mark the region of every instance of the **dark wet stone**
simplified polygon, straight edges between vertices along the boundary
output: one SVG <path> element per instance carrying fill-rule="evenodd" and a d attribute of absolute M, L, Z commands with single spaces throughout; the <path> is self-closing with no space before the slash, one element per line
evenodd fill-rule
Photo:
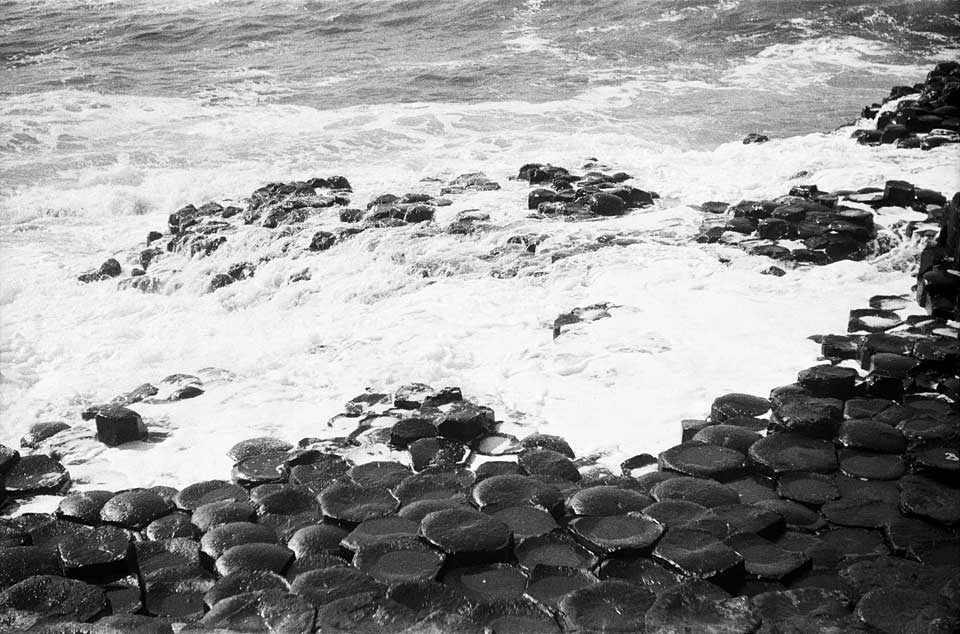
<path fill-rule="evenodd" d="M 338 567 L 346 567 L 350 565 L 349 561 L 336 555 L 323 553 L 319 553 L 296 558 L 292 564 L 287 569 L 284 576 L 290 583 L 300 575 L 310 571 Z"/>
<path fill-rule="evenodd" d="M 936 480 L 923 476 L 911 474 L 904 477 L 899 481 L 900 495 L 900 506 L 905 513 L 934 521 L 941 524 L 952 525 L 960 523 L 960 490 L 948 486 Z"/>
<path fill-rule="evenodd" d="M 960 461 L 956 460 L 960 453 L 960 445 L 955 441 L 927 442 L 912 449 L 909 454 L 909 459 L 915 471 L 926 473 L 945 480 L 960 477 Z"/>
<path fill-rule="evenodd" d="M 93 575 L 104 573 L 114 573 L 128 569 L 126 560 L 130 551 L 131 538 L 128 532 L 113 526 L 87 527 L 83 526 L 81 530 L 58 541 L 58 548 L 64 569 L 70 576 L 88 578 Z"/>
<path fill-rule="evenodd" d="M 661 593 L 647 612 L 645 620 L 647 634 L 677 634 L 683 632 L 695 632 L 699 634 L 749 634 L 755 631 L 760 623 L 760 618 L 747 597 L 730 597 L 716 586 L 696 578 Z"/>
<path fill-rule="evenodd" d="M 153 540 L 159 540 L 180 537 L 191 539 L 195 539 L 199 538 L 199 531 L 192 523 L 192 518 L 190 514 L 179 512 L 175 512 L 157 519 L 148 524 L 145 530 L 147 538 Z"/>
<path fill-rule="evenodd" d="M 319 495 L 319 499 L 322 511 L 325 516 L 338 521 L 355 524 L 376 517 L 381 517 L 395 513 L 399 505 L 398 501 L 386 488 L 376 487 L 364 487 L 350 482 L 339 482 L 326 486 Z"/>
<path fill-rule="evenodd" d="M 555 610 L 561 597 L 572 591 L 597 583 L 598 579 L 593 574 L 581 569 L 552 566 L 536 566 L 531 572 L 527 581 L 526 594 L 540 605 L 549 610 Z"/>
<path fill-rule="evenodd" d="M 99 523 L 101 518 L 100 513 L 103 505 L 116 494 L 110 491 L 101 490 L 70 493 L 61 500 L 56 512 L 59 517 L 90 524 Z"/>
<path fill-rule="evenodd" d="M 9 467 L 3 485 L 8 493 L 15 497 L 42 494 L 50 494 L 61 492 L 70 486 L 71 480 L 68 472 L 61 463 L 44 454 L 23 455 Z"/>
<path fill-rule="evenodd" d="M 144 591 L 146 611 L 157 616 L 180 622 L 194 622 L 203 616 L 205 606 L 203 600 L 204 594 L 212 588 L 214 581 L 203 569 L 197 569 L 193 571 L 178 571 L 175 578 L 152 581 L 146 581 Z"/>
<path fill-rule="evenodd" d="M 385 517 L 368 519 L 361 523 L 342 539 L 341 545 L 349 550 L 356 551 L 379 542 L 386 541 L 390 542 L 402 537 L 416 537 L 419 529 L 419 522 L 396 516 Z"/>
<path fill-rule="evenodd" d="M 427 515 L 435 511 L 449 509 L 462 508 L 467 504 L 465 499 L 458 497 L 453 498 L 439 498 L 419 500 L 415 501 L 403 506 L 398 512 L 399 517 L 418 523 Z"/>
<path fill-rule="evenodd" d="M 657 458 L 647 453 L 642 453 L 631 457 L 623 461 L 620 466 L 622 474 L 627 477 L 632 477 L 640 474 L 649 467 L 657 464 Z"/>
<path fill-rule="evenodd" d="M 879 414 L 895 403 L 887 399 L 871 398 L 857 398 L 846 400 L 844 408 L 844 415 L 845 419 L 865 419 Z"/>
<path fill-rule="evenodd" d="M 816 536 L 810 533 L 801 532 L 791 529 L 771 541 L 781 548 L 792 551 L 802 553 L 812 561 L 813 571 L 828 572 L 836 578 L 836 571 L 842 559 L 842 554 L 835 547 Z"/>
<path fill-rule="evenodd" d="M 901 457 L 897 455 L 863 451 L 852 449 L 841 449 L 838 454 L 840 470 L 843 474 L 853 478 L 876 480 L 894 480 L 899 478 L 906 472 L 906 467 Z"/>
<path fill-rule="evenodd" d="M 740 533 L 726 539 L 724 543 L 742 556 L 747 574 L 761 579 L 782 580 L 796 573 L 805 566 L 809 564 L 809 558 L 802 553 L 781 548 L 775 544 L 757 535 L 746 533 Z"/>
<path fill-rule="evenodd" d="M 267 483 L 286 482 L 289 476 L 289 467 L 288 463 L 290 456 L 287 452 L 266 452 L 250 456 L 236 463 L 231 472 L 231 479 L 239 485 L 250 487 Z"/>
<path fill-rule="evenodd" d="M 513 550 L 520 566 L 529 571 L 539 565 L 558 566 L 589 569 L 594 567 L 597 562 L 597 557 L 566 533 L 553 532 L 539 536 L 527 538 L 519 542 Z"/>
<path fill-rule="evenodd" d="M 536 433 L 529 435 L 521 440 L 521 444 L 524 449 L 548 449 L 562 454 L 572 459 L 575 458 L 575 454 L 567 442 L 563 438 L 553 435 Z"/>
<path fill-rule="evenodd" d="M 319 554 L 336 554 L 340 552 L 340 541 L 349 534 L 346 529 L 330 524 L 314 524 L 298 529 L 287 542 L 287 547 L 294 551 L 295 555 L 299 559 Z"/>
<path fill-rule="evenodd" d="M 479 558 L 495 557 L 511 545 L 512 535 L 508 526 L 493 517 L 465 507 L 461 509 L 451 509 L 436 511 L 424 517 L 420 525 L 420 534 L 427 540 L 448 554 L 455 555 L 475 556 Z"/>
<path fill-rule="evenodd" d="M 630 477 L 635 483 L 635 490 L 649 495 L 654 487 L 662 482 L 673 479 L 687 477 L 675 472 L 661 471 L 657 470 Z"/>
<path fill-rule="evenodd" d="M 251 492 L 251 501 L 256 504 L 256 513 L 261 522 L 276 521 L 283 523 L 284 517 L 295 522 L 300 518 L 312 518 L 317 521 L 321 520 L 319 506 L 314 493 L 305 487 L 283 484 L 269 484 L 254 488 Z"/>
<path fill-rule="evenodd" d="M 409 418 L 398 422 L 392 427 L 390 439 L 391 444 L 401 448 L 405 448 L 415 441 L 424 438 L 430 438 L 437 435 L 437 429 L 433 422 L 427 419 L 417 418 Z"/>
<path fill-rule="evenodd" d="M 462 591 L 468 598 L 481 602 L 507 601 L 522 598 L 527 584 L 527 575 L 517 567 L 506 564 L 490 564 L 492 565 L 477 566 L 453 569 L 444 575 L 443 583 Z"/>
<path fill-rule="evenodd" d="M 772 433 L 755 443 L 748 452 L 750 458 L 765 471 L 775 474 L 794 471 L 804 471 L 818 473 L 833 473 L 838 467 L 835 449 L 831 441 L 816 439 L 801 434 L 785 432 L 783 433 Z"/>
<path fill-rule="evenodd" d="M 219 558 L 225 551 L 234 546 L 243 544 L 258 543 L 275 544 L 277 540 L 276 532 L 271 527 L 247 522 L 235 522 L 218 526 L 212 529 L 203 536 L 200 543 L 203 552 L 213 559 Z"/>
<path fill-rule="evenodd" d="M 862 480 L 839 474 L 836 479 L 841 498 L 857 498 L 878 500 L 894 504 L 899 504 L 899 491 L 896 481 L 872 481 Z"/>
<path fill-rule="evenodd" d="M 752 417 L 763 415 L 770 410 L 771 404 L 767 399 L 760 397 L 738 393 L 732 393 L 717 398 L 713 402 L 711 408 L 711 420 L 715 423 L 722 423 L 731 418 L 747 416 Z"/>
<path fill-rule="evenodd" d="M 367 593 L 373 593 L 379 596 L 386 590 L 384 585 L 366 573 L 356 569 L 347 567 L 335 567 L 308 571 L 298 576 L 291 585 L 290 592 L 301 597 L 313 605 L 318 607 L 346 597 Z"/>
<path fill-rule="evenodd" d="M 859 340 L 858 336 L 838 335 L 829 334 L 823 336 L 820 342 L 822 356 L 829 359 L 854 359 L 857 357 Z"/>
<path fill-rule="evenodd" d="M 202 533 L 220 525 L 235 522 L 250 522 L 255 520 L 256 514 L 254 507 L 249 502 L 243 501 L 223 500 L 204 504 L 196 508 L 192 515 L 192 522 Z"/>
<path fill-rule="evenodd" d="M 96 436 L 99 441 L 109 446 L 117 446 L 128 442 L 145 440 L 148 434 L 146 426 L 138 413 L 122 406 L 108 406 L 97 410 L 95 417 L 97 431 Z"/>
<path fill-rule="evenodd" d="M 746 504 L 752 504 L 757 501 L 763 499 L 769 499 L 778 497 L 776 490 L 776 482 L 771 478 L 759 475 L 752 475 L 728 481 L 724 484 L 734 490 L 739 494 L 741 503 Z"/>
<path fill-rule="evenodd" d="M 0 630 L 16 631 L 34 624 L 43 624 L 66 620 L 89 622 L 109 608 L 106 596 L 100 588 L 81 581 L 48 575 L 35 575 L 18 582 L 0 593 Z"/>
<path fill-rule="evenodd" d="M 828 397 L 840 399 L 850 398 L 854 393 L 856 383 L 860 374 L 854 369 L 841 366 L 827 365 L 819 365 L 801 371 L 798 376 L 798 383 L 812 394 L 819 397 Z"/>
<path fill-rule="evenodd" d="M 889 425 L 871 420 L 861 419 L 845 420 L 839 430 L 837 440 L 841 445 L 852 448 L 887 453 L 903 453 L 906 449 L 906 440 L 900 431 Z"/>
<path fill-rule="evenodd" d="M 850 311 L 848 326 L 848 332 L 855 332 L 862 331 L 870 333 L 875 333 L 887 331 L 901 324 L 902 322 L 899 316 L 895 312 L 887 310 L 869 309 L 856 309 Z"/>
<path fill-rule="evenodd" d="M 185 538 L 172 538 L 164 540 L 135 542 L 135 546 L 138 565 L 141 574 L 145 580 L 175 578 L 181 575 L 179 571 L 183 569 L 194 569 L 200 566 L 200 545 L 195 541 Z"/>
<path fill-rule="evenodd" d="M 473 483 L 475 476 L 469 470 L 459 469 L 458 470 L 416 474 L 405 478 L 393 492 L 404 506 L 416 501 L 430 499 L 450 499 L 465 497 L 465 493 Z"/>
<path fill-rule="evenodd" d="M 827 590 L 822 588 L 800 588 L 787 590 L 762 593 L 753 597 L 752 602 L 763 623 L 757 634 L 837 634 L 856 631 L 856 618 L 850 614 L 848 602 L 840 592 Z"/>
<path fill-rule="evenodd" d="M 173 504 L 150 489 L 136 489 L 119 493 L 108 500 L 102 508 L 100 514 L 102 521 L 137 530 L 144 528 L 153 521 L 173 511 Z"/>
<path fill-rule="evenodd" d="M 592 516 L 619 515 L 631 511 L 641 511 L 652 503 L 652 497 L 633 490 L 612 486 L 601 485 L 586 488 L 576 492 L 566 501 L 566 508 L 569 514 L 581 516 Z"/>
<path fill-rule="evenodd" d="M 659 541 L 653 551 L 654 556 L 690 576 L 706 579 L 736 576 L 736 569 L 742 568 L 743 558 L 737 553 L 711 534 L 703 531 L 684 529 L 671 529 Z"/>
<path fill-rule="evenodd" d="M 353 563 L 356 568 L 387 584 L 402 582 L 427 581 L 434 579 L 440 571 L 445 559 L 444 555 L 420 541 L 413 534 L 386 540 L 382 540 L 361 545 L 354 558 Z"/>
<path fill-rule="evenodd" d="M 746 453 L 751 445 L 762 437 L 759 433 L 747 428 L 729 424 L 718 424 L 707 426 L 700 430 L 691 439 L 696 442 L 707 443 L 734 450 L 742 454 Z"/>
<path fill-rule="evenodd" d="M 43 422 L 32 424 L 20 441 L 20 447 L 36 449 L 42 441 L 54 435 L 71 427 L 69 424 L 61 421 Z"/>
<path fill-rule="evenodd" d="M 473 486 L 472 496 L 475 503 L 482 508 L 493 506 L 500 508 L 509 506 L 528 505 L 536 505 L 551 509 L 560 502 L 560 495 L 557 488 L 529 476 L 517 475 L 491 476 Z"/>
<path fill-rule="evenodd" d="M 706 506 L 682 499 L 667 499 L 650 505 L 644 509 L 644 513 L 670 528 L 680 528 L 709 510 Z"/>
<path fill-rule="evenodd" d="M 296 596 L 289 594 L 284 590 L 270 589 L 272 590 L 257 590 L 225 598 L 211 607 L 210 611 L 201 619 L 199 625 L 204 629 L 216 629 L 237 632 L 261 632 L 273 634 L 308 634 L 314 630 L 315 611 L 313 606 Z"/>
<path fill-rule="evenodd" d="M 12 467 L 20 458 L 20 453 L 13 449 L 2 444 L 0 444 L 0 476 L 9 471 Z"/>
<path fill-rule="evenodd" d="M 857 604 L 856 614 L 865 623 L 887 634 L 937 634 L 960 631 L 960 616 L 954 607 L 941 597 L 930 594 L 926 589 L 887 588 L 867 592 Z"/>
<path fill-rule="evenodd" d="M 446 469 L 455 468 L 463 462 L 467 454 L 465 446 L 457 442 L 435 437 L 418 439 L 409 445 L 408 449 L 414 471 L 425 471 L 432 468 Z"/>
<path fill-rule="evenodd" d="M 835 549 L 845 558 L 849 560 L 857 557 L 869 555 L 889 555 L 889 550 L 885 544 L 883 535 L 880 531 L 858 528 L 840 527 L 820 532 L 820 538 Z"/>
<path fill-rule="evenodd" d="M 514 506 L 501 509 L 491 514 L 496 519 L 506 524 L 517 540 L 543 535 L 557 529 L 558 525 L 551 515 L 544 510 L 531 506 Z"/>
<path fill-rule="evenodd" d="M 690 477 L 681 477 L 664 481 L 656 485 L 651 491 L 653 498 L 658 501 L 670 499 L 679 499 L 693 502 L 708 507 L 720 506 L 740 502 L 737 491 L 715 481 Z"/>
<path fill-rule="evenodd" d="M 929 441 L 942 441 L 954 439 L 957 435 L 957 427 L 941 419 L 926 417 L 917 417 L 902 421 L 895 428 L 902 433 L 909 443 Z"/>
<path fill-rule="evenodd" d="M 921 588 L 933 594 L 939 591 L 957 572 L 954 566 L 926 565 L 893 556 L 876 556 L 858 560 L 840 570 L 839 574 L 845 585 L 847 595 L 855 600 L 872 591 L 884 588 L 901 588 L 910 589 Z"/>
<path fill-rule="evenodd" d="M 321 488 L 336 481 L 343 479 L 350 467 L 348 463 L 338 456 L 330 454 L 319 454 L 316 459 L 304 464 L 291 464 L 289 479 L 290 483 L 296 485 L 308 485 L 312 488 L 317 487 Z"/>
<path fill-rule="evenodd" d="M 258 437 L 241 441 L 232 446 L 227 452 L 227 456 L 236 463 L 242 462 L 247 459 L 261 454 L 286 452 L 294 448 L 291 444 L 281 439 L 273 437 Z"/>
<path fill-rule="evenodd" d="M 784 519 L 788 527 L 811 531 L 820 529 L 825 525 L 825 521 L 815 511 L 804 505 L 788 500 L 767 499 L 755 502 L 755 505 L 780 514 Z"/>
<path fill-rule="evenodd" d="M 264 570 L 280 574 L 294 561 L 294 554 L 292 550 L 275 544 L 254 542 L 239 544 L 226 549 L 216 560 L 215 565 L 217 572 L 222 576 L 245 570 Z"/>
<path fill-rule="evenodd" d="M 614 580 L 607 580 L 575 590 L 561 597 L 558 603 L 558 615 L 565 631 L 587 634 L 595 632 L 624 633 L 644 632 L 644 615 L 654 603 L 656 596 L 651 591 L 633 584 Z"/>
<path fill-rule="evenodd" d="M 651 559 L 644 557 L 636 557 L 634 558 L 619 558 L 609 559 L 603 562 L 598 569 L 598 575 L 600 579 L 614 579 L 624 581 L 645 587 L 658 594 L 681 583 L 684 577 L 679 573 L 674 571 Z"/>
<path fill-rule="evenodd" d="M 807 396 L 798 396 L 774 407 L 773 420 L 788 431 L 819 438 L 833 438 L 836 434 L 843 417 L 843 401 L 835 398 L 823 398 Z"/>
<path fill-rule="evenodd" d="M 884 532 L 891 547 L 896 553 L 926 563 L 937 563 L 937 561 L 925 561 L 923 555 L 935 550 L 940 544 L 951 544 L 957 537 L 955 533 L 943 527 L 923 519 L 899 516 L 889 518 L 884 527 Z"/>
<path fill-rule="evenodd" d="M 0 590 L 4 589 L 29 577 L 37 575 L 62 575 L 61 559 L 57 551 L 46 548 L 25 545 L 0 548 Z"/>
<path fill-rule="evenodd" d="M 783 532 L 785 525 L 783 518 L 776 512 L 749 504 L 735 504 L 715 507 L 710 510 L 715 516 L 729 525 L 732 532 L 751 533 L 770 538 L 777 536 Z"/>
<path fill-rule="evenodd" d="M 192 484 L 181 490 L 174 498 L 175 505 L 180 509 L 191 511 L 203 505 L 220 501 L 245 501 L 249 499 L 249 495 L 243 487 L 221 480 L 209 480 Z"/>
<path fill-rule="evenodd" d="M 834 476 L 804 472 L 790 472 L 779 475 L 777 491 L 782 497 L 793 501 L 814 506 L 820 506 L 825 503 L 837 499 L 840 495 Z"/>
<path fill-rule="evenodd" d="M 734 475 L 745 467 L 745 455 L 738 451 L 717 445 L 703 443 L 696 441 L 691 441 L 673 447 L 659 454 L 659 464 L 661 469 L 671 470 L 691 476 L 706 478 L 713 478 Z"/>
<path fill-rule="evenodd" d="M 396 487 L 407 477 L 413 474 L 410 468 L 398 462 L 386 461 L 375 461 L 352 467 L 345 474 L 361 487 L 390 488 Z"/>
<path fill-rule="evenodd" d="M 443 437 L 465 443 L 469 442 L 482 435 L 492 432 L 495 424 L 494 413 L 492 409 L 464 401 L 456 403 L 439 419 L 437 426 L 437 434 Z"/>
<path fill-rule="evenodd" d="M 574 534 L 596 551 L 608 555 L 630 553 L 648 550 L 663 534 L 664 526 L 653 518 L 638 512 L 630 512 L 623 515 L 588 517 L 580 517 L 570 522 L 569 527 Z"/>
<path fill-rule="evenodd" d="M 419 408 L 426 398 L 435 393 L 435 389 L 428 385 L 420 383 L 411 383 L 398 388 L 394 396 L 394 405 L 401 409 L 415 409 Z"/>

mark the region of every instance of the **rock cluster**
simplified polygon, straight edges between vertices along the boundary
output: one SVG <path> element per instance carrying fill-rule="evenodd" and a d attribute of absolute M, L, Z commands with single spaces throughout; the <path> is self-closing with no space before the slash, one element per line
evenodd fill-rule
<path fill-rule="evenodd" d="M 794 186 L 787 195 L 771 200 L 756 201 L 744 200 L 732 205 L 715 201 L 703 203 L 699 208 L 707 214 L 697 238 L 698 242 L 734 244 L 752 254 L 766 256 L 777 260 L 818 265 L 849 259 L 858 260 L 877 250 L 873 210 L 888 207 L 897 207 L 925 213 L 927 226 L 933 227 L 946 212 L 946 198 L 938 192 L 919 188 L 904 181 L 888 181 L 883 189 L 871 187 L 856 190 L 820 191 L 816 185 Z M 913 223 L 914 227 L 924 223 Z"/>
<path fill-rule="evenodd" d="M 538 187 L 528 194 L 528 208 L 535 211 L 533 217 L 542 218 L 560 217 L 573 221 L 594 219 L 607 216 L 620 216 L 631 210 L 652 205 L 660 195 L 623 184 L 632 177 L 622 172 L 608 174 L 595 170 L 582 175 L 571 174 L 567 169 L 549 164 L 529 163 L 520 168 L 518 178 Z"/>
<path fill-rule="evenodd" d="M 928 74 L 926 80 L 913 86 L 895 86 L 882 104 L 875 104 L 865 107 L 862 113 L 863 118 L 875 119 L 875 129 L 857 130 L 853 135 L 861 144 L 895 144 L 900 148 L 920 148 L 926 150 L 945 144 L 960 143 L 960 62 L 951 61 L 938 63 Z"/>

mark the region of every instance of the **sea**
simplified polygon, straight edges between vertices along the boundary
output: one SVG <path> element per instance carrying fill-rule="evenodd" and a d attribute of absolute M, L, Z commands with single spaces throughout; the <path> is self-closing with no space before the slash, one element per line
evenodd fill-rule
<path fill-rule="evenodd" d="M 15 448 L 31 424 L 55 420 L 86 429 L 84 408 L 176 372 L 204 379 L 204 395 L 172 403 L 136 403 L 154 440 L 113 448 L 82 442 L 61 456 L 79 489 L 176 485 L 229 476 L 229 446 L 252 436 L 333 438 L 349 432 L 343 402 L 367 390 L 387 393 L 408 382 L 461 387 L 465 397 L 493 408 L 509 434 L 550 433 L 566 437 L 584 463 L 616 471 L 625 457 L 661 451 L 680 441 L 680 420 L 707 416 L 713 398 L 732 391 L 764 395 L 819 359 L 811 334 L 845 332 L 848 311 L 876 295 L 908 294 L 919 243 L 901 231 L 913 212 L 881 209 L 877 218 L 886 247 L 862 261 L 786 268 L 782 278 L 761 273 L 775 263 L 728 245 L 697 243 L 702 202 L 773 198 L 800 184 L 856 189 L 901 179 L 951 195 L 960 189 L 960 153 L 956 144 L 927 151 L 861 146 L 850 138 L 865 105 L 882 100 L 892 86 L 919 83 L 936 62 L 960 58 L 960 16 L 953 1 L 860 2 L 848 0 L 336 0 L 0 0 L 0 442 Z M 266 182 L 344 175 L 356 207 L 383 193 L 432 193 L 459 175 L 481 171 L 501 188 L 454 195 L 432 225 L 368 230 L 322 253 L 281 248 L 267 239 L 234 240 L 207 258 L 169 260 L 168 282 L 154 294 L 118 289 L 116 281 L 81 284 L 76 276 L 115 256 L 128 272 L 149 231 L 166 228 L 167 215 L 188 203 L 239 201 Z M 597 165 L 631 175 L 629 184 L 661 195 L 654 206 L 595 222 L 530 219 L 519 168 L 527 162 L 551 163 L 582 173 Z M 209 279 L 232 263 L 264 260 L 253 277 L 210 293 Z M 551 327 L 559 314 L 601 302 L 608 316 L 568 327 L 555 339 Z M 483 231 L 453 236 L 442 228 L 467 209 L 490 215 Z M 508 245 L 511 235 L 542 235 L 536 254 Z M 359 447 L 354 460 L 405 459 L 381 449 Z M 742 144 L 749 132 L 768 135 L 767 144 Z M 583 249 L 614 236 L 623 246 Z"/>

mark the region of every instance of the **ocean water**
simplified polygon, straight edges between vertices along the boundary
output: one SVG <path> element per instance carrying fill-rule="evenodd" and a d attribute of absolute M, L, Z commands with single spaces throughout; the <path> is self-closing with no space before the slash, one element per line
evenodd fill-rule
<path fill-rule="evenodd" d="M 187 0 L 180 2 L 0 0 L 0 442 L 12 446 L 35 421 L 62 420 L 79 425 L 82 408 L 174 372 L 202 373 L 208 392 L 182 403 L 133 405 L 166 440 L 111 449 L 90 446 L 64 458 L 79 487 L 179 486 L 229 473 L 226 448 L 254 435 L 333 437 L 345 431 L 326 422 L 363 389 L 388 390 L 410 381 L 461 386 L 468 397 L 493 407 L 510 433 L 544 432 L 565 435 L 579 453 L 612 467 L 636 452 L 656 453 L 679 441 L 679 420 L 706 415 L 713 397 L 733 390 L 763 394 L 818 360 L 810 334 L 845 331 L 847 311 L 876 294 L 908 293 L 915 243 L 896 236 L 897 213 L 887 210 L 878 219 L 896 248 L 866 261 L 793 269 L 782 279 L 759 274 L 772 263 L 727 246 L 695 244 L 700 202 L 778 196 L 796 184 L 815 183 L 822 189 L 878 186 L 895 177 L 950 194 L 960 189 L 960 155 L 954 145 L 923 152 L 859 146 L 848 138 L 863 105 L 882 99 L 892 85 L 918 83 L 936 61 L 956 58 L 960 19 L 952 2 L 610 1 L 291 1 Z M 187 203 L 241 199 L 263 183 L 342 174 L 353 184 L 356 207 L 381 193 L 438 192 L 442 182 L 476 170 L 501 183 L 500 191 L 461 194 L 437 213 L 440 228 L 466 208 L 490 214 L 489 231 L 458 237 L 422 227 L 368 231 L 321 254 L 292 249 L 260 267 L 253 278 L 209 294 L 208 279 L 230 265 L 281 249 L 255 233 L 239 235 L 209 258 L 162 262 L 173 281 L 156 294 L 117 290 L 114 282 L 80 285 L 75 276 L 114 255 L 127 266 L 148 231 L 165 228 L 167 214 Z M 525 183 L 512 179 L 526 161 L 550 162 L 578 171 L 588 158 L 633 176 L 632 185 L 661 193 L 657 205 L 619 218 L 580 224 L 528 219 Z M 611 317 L 577 326 L 553 340 L 551 322 L 560 312 L 609 301 Z M 610 233 L 635 243 L 561 258 L 556 255 Z M 505 247 L 507 238 L 526 232 L 547 236 L 536 255 Z M 765 145 L 740 144 L 750 131 L 771 136 Z M 312 279 L 292 284 L 289 276 L 306 268 Z M 335 218 L 320 217 L 310 229 L 336 224 Z"/>

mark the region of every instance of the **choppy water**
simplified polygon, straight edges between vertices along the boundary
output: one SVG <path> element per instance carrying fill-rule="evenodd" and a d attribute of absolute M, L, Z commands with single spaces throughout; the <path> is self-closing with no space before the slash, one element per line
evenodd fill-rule
<path fill-rule="evenodd" d="M 226 458 L 211 458 L 236 439 L 268 432 L 291 438 L 324 434 L 324 420 L 364 386 L 386 389 L 408 380 L 461 385 L 467 394 L 493 405 L 505 420 L 570 436 L 582 453 L 601 452 L 612 462 L 629 453 L 660 450 L 677 440 L 679 418 L 703 415 L 715 395 L 729 390 L 764 392 L 817 360 L 808 333 L 843 330 L 845 311 L 873 294 L 909 291 L 909 281 L 891 259 L 799 270 L 780 280 L 758 275 L 770 262 L 689 242 L 700 219 L 689 203 L 780 195 L 798 182 L 815 182 L 822 188 L 860 187 L 899 177 L 949 193 L 960 189 L 956 148 L 911 152 L 856 146 L 837 128 L 897 84 L 919 82 L 935 61 L 956 57 L 960 22 L 953 2 L 587 1 L 360 2 L 214 1 L 80 2 L 0 1 L 0 442 L 14 443 L 30 423 L 57 417 L 76 423 L 79 408 L 167 374 L 218 365 L 238 374 L 237 380 L 178 407 L 141 406 L 145 418 L 172 431 L 170 439 L 145 451 L 110 450 L 70 470 L 92 483 L 119 486 L 224 476 Z M 349 177 L 360 205 L 375 194 L 434 188 L 419 181 L 480 169 L 500 182 L 504 190 L 463 196 L 442 214 L 480 207 L 500 227 L 478 238 L 418 237 L 413 231 L 371 232 L 326 253 L 276 261 L 248 282 L 205 295 L 205 280 L 227 262 L 257 257 L 257 244 L 237 244 L 183 271 L 183 288 L 149 296 L 75 282 L 76 274 L 133 245 L 181 204 L 246 195 L 263 182 L 339 174 Z M 665 196 L 655 209 L 587 226 L 525 220 L 525 187 L 509 179 L 525 161 L 548 161 L 577 169 L 588 155 L 635 176 L 635 183 Z M 534 261 L 531 275 L 494 279 L 488 253 L 522 230 L 548 233 L 555 244 L 593 239 L 601 233 L 629 232 L 640 244 L 557 261 Z M 559 312 L 598 301 L 618 304 L 613 316 L 553 342 L 548 325 Z M 288 274 L 307 265 L 315 270 L 309 284 L 288 285 Z M 738 143 L 747 132 L 765 132 L 775 140 L 757 147 Z"/>

